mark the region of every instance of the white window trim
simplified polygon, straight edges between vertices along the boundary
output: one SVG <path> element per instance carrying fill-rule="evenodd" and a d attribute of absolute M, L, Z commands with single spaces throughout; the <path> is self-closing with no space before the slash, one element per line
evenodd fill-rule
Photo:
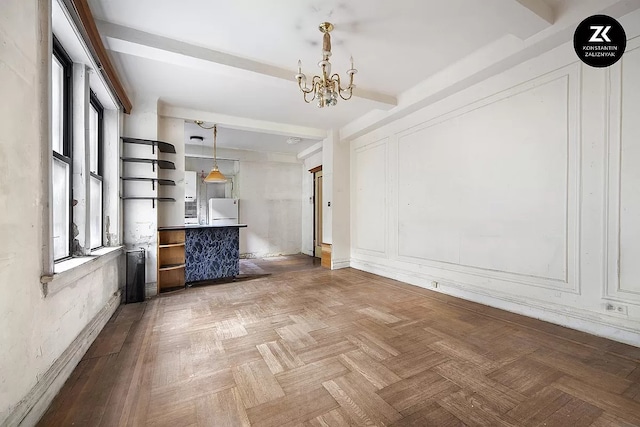
<path fill-rule="evenodd" d="M 112 260 L 118 257 L 124 253 L 124 246 L 119 246 L 115 247 L 105 247 L 92 251 L 90 256 L 80 257 L 76 257 L 55 263 L 55 273 L 52 275 L 44 275 L 40 277 L 43 298 L 49 297 L 59 292 L 68 286 L 74 284 L 80 279 L 94 272 L 102 267 Z"/>
<path fill-rule="evenodd" d="M 125 246 L 98 247 L 86 256 L 68 258 L 60 261 L 54 261 L 51 231 L 51 209 L 45 208 L 43 212 L 44 225 L 43 234 L 46 243 L 42 247 L 43 272 L 40 280 L 43 297 L 51 296 L 83 277 L 95 271 L 122 254 Z M 67 10 L 63 0 L 53 0 L 50 4 L 50 8 L 46 14 L 50 29 L 56 32 L 60 42 L 71 56 L 72 62 L 83 64 L 93 70 L 99 69 Z M 119 139 L 119 121 L 118 116 L 120 109 L 117 99 L 109 88 L 101 73 L 91 73 L 91 83 L 104 109 L 105 118 L 108 113 L 115 118 L 109 122 L 115 127 L 113 131 Z M 48 141 L 46 152 L 49 158 L 48 174 L 52 171 L 51 140 L 51 102 L 50 97 L 51 63 L 43 62 L 43 68 L 48 76 L 43 87 L 42 95 L 45 99 L 49 98 L 49 120 L 43 124 L 41 131 Z M 109 235 L 118 235 L 114 241 L 118 245 L 122 238 L 119 224 L 121 220 L 121 208 L 118 194 L 114 193 L 114 200 L 109 202 L 116 207 L 111 209 L 111 223 L 116 229 Z M 51 206 L 52 183 L 48 179 L 44 187 L 43 206 Z M 52 53 L 52 35 L 49 31 L 46 49 L 50 62 Z M 111 241 L 104 234 L 105 208 L 103 195 L 103 245 Z M 119 159 L 119 145 L 115 144 L 115 156 Z M 119 174 L 119 167 L 115 165 L 116 169 L 111 179 Z M 103 150 L 108 143 L 104 134 L 103 136 Z M 114 188 L 118 188 L 118 183 L 113 183 Z M 117 113 L 114 117 L 111 109 Z M 102 130 L 106 132 L 107 124 Z M 108 155 L 103 152 L 103 158 Z"/>

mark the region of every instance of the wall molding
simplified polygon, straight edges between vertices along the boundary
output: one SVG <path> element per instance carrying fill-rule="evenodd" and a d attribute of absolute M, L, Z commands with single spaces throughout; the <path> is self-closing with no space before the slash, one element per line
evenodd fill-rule
<path fill-rule="evenodd" d="M 395 130 L 389 129 L 397 138 L 397 149 L 399 153 L 402 138 L 464 115 L 468 113 L 559 80 L 566 80 L 567 124 L 567 171 L 565 215 L 565 277 L 558 279 L 510 271 L 495 270 L 478 266 L 457 264 L 439 260 L 402 255 L 400 248 L 399 211 L 399 179 L 396 179 L 395 197 L 394 204 L 396 221 L 393 232 L 396 236 L 393 259 L 399 261 L 481 277 L 487 279 L 503 280 L 543 288 L 580 294 L 580 254 L 581 222 L 581 203 L 580 184 L 582 171 L 581 158 L 581 107 L 581 94 L 582 76 L 580 63 L 575 62 L 533 78 L 530 78 L 488 96 L 473 100 L 417 123 Z M 398 153 L 395 166 L 397 171 L 401 167 Z M 374 255 L 358 250 L 353 251 L 365 255 Z"/>
<path fill-rule="evenodd" d="M 121 295 L 119 289 L 110 298 L 106 304 L 52 365 L 24 398 L 20 400 L 3 424 L 9 426 L 26 426 L 35 425 L 46 411 L 48 407 L 96 338 L 120 304 Z"/>
<path fill-rule="evenodd" d="M 622 118 L 623 72 L 624 58 L 606 71 L 606 75 L 608 83 L 606 90 L 607 99 L 606 130 L 605 136 L 607 161 L 605 163 L 606 170 L 605 201 L 605 236 L 606 242 L 604 256 L 605 274 L 603 280 L 603 298 L 628 303 L 640 303 L 640 293 L 622 289 L 620 273 L 621 239 L 620 240 L 621 226 L 620 222 L 621 210 L 622 162 Z M 628 42 L 625 54 L 640 48 L 640 37 L 635 37 Z"/>
<path fill-rule="evenodd" d="M 381 172 L 384 176 L 385 181 L 383 190 L 384 200 L 384 205 L 381 210 L 384 217 L 383 221 L 384 225 L 382 231 L 384 234 L 384 246 L 383 250 L 377 250 L 361 247 L 358 240 L 358 204 L 353 201 L 357 196 L 356 192 L 353 193 L 351 199 L 352 208 L 351 213 L 351 223 L 357 226 L 351 230 L 352 247 L 354 251 L 364 254 L 381 257 L 388 257 L 389 237 L 387 224 L 388 218 L 388 206 L 389 200 L 388 196 L 389 178 L 389 137 L 386 136 L 382 138 L 367 144 L 356 147 L 352 147 L 350 168 L 352 173 L 351 178 L 357 190 L 358 186 L 358 180 L 355 172 L 356 170 L 355 165 L 359 154 L 379 148 L 383 149 L 385 158 L 384 163 L 384 171 Z"/>
<path fill-rule="evenodd" d="M 351 259 L 351 268 L 363 271 L 396 280 L 415 286 L 481 304 L 533 318 L 635 346 L 640 342 L 640 322 L 614 315 L 599 314 L 595 312 L 542 301 L 528 297 L 523 299 L 513 295 L 486 289 L 467 283 L 456 283 L 393 267 L 389 267 L 375 262 Z M 433 288 L 430 284 L 436 278 L 438 282 L 438 288 Z M 615 322 L 618 318 L 622 322 Z"/>

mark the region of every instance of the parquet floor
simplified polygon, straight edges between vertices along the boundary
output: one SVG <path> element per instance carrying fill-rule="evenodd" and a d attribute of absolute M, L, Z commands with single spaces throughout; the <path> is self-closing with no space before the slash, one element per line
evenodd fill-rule
<path fill-rule="evenodd" d="M 40 425 L 113 426 L 328 426 L 361 425 L 424 426 L 640 426 L 640 349 L 350 269 L 331 271 L 311 266 L 305 257 L 281 258 L 274 274 L 253 280 L 188 289 L 159 297 L 142 304 L 122 306 L 106 326 L 44 416 Z M 264 271 L 268 263 L 255 261 L 253 272 Z"/>

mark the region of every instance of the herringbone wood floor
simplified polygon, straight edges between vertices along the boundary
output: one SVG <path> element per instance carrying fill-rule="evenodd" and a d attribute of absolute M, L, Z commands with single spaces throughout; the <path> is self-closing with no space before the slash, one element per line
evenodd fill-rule
<path fill-rule="evenodd" d="M 114 315 L 41 420 L 41 425 L 114 426 L 192 426 L 282 426 L 403 425 L 426 426 L 474 425 L 491 426 L 581 426 L 640 425 L 640 349 L 350 269 L 330 271 L 312 266 L 304 256 L 268 261 L 248 261 L 243 265 L 255 274 L 271 267 L 275 274 L 252 280 L 189 289 L 162 296 L 143 304 L 124 306 Z"/>

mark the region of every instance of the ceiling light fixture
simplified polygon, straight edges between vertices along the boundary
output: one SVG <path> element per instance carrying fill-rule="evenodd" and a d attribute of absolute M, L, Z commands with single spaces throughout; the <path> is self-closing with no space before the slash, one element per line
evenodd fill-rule
<path fill-rule="evenodd" d="M 331 43 L 330 32 L 335 28 L 330 22 L 324 22 L 319 25 L 319 29 L 323 34 L 323 48 L 322 52 L 323 58 L 318 64 L 322 72 L 321 76 L 314 75 L 311 81 L 311 86 L 307 87 L 307 78 L 302 72 L 302 64 L 300 60 L 298 62 L 298 74 L 295 75 L 300 89 L 303 93 L 304 100 L 308 103 L 316 99 L 318 108 L 336 105 L 338 100 L 338 96 L 344 100 L 351 99 L 355 85 L 353 84 L 354 74 L 358 72 L 353 66 L 353 57 L 350 58 L 351 63 L 351 67 L 347 72 L 349 79 L 349 84 L 346 88 L 342 88 L 339 74 L 335 74 L 331 75 L 331 64 L 328 59 L 331 55 Z M 307 94 L 312 94 L 312 98 L 308 99 Z"/>
<path fill-rule="evenodd" d="M 292 145 L 293 145 L 297 144 L 301 142 L 301 138 L 295 137 L 291 137 L 286 140 L 287 144 Z"/>
<path fill-rule="evenodd" d="M 227 182 L 227 178 L 219 171 L 217 163 L 216 148 L 217 131 L 217 127 L 214 123 L 213 127 L 205 127 L 203 121 L 196 120 L 195 123 L 200 127 L 208 130 L 213 129 L 213 147 L 214 165 L 212 169 L 208 175 L 204 178 L 204 182 L 209 183 L 222 183 Z"/>

